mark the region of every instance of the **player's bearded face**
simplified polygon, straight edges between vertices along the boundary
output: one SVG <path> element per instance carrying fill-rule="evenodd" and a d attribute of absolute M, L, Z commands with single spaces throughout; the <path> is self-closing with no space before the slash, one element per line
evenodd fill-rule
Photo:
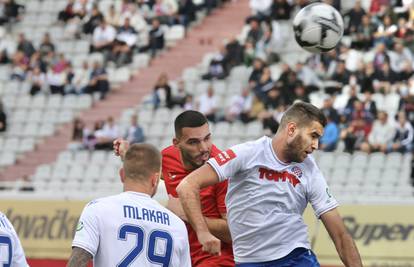
<path fill-rule="evenodd" d="M 178 146 L 181 152 L 182 158 L 184 164 L 193 169 L 200 167 L 210 158 L 211 149 L 212 145 L 211 138 L 211 134 L 207 123 L 201 127 L 189 128 L 187 127 L 182 129 L 182 135 L 178 142 Z"/>
<path fill-rule="evenodd" d="M 301 129 L 297 129 L 298 133 L 287 145 L 287 154 L 290 162 L 302 162 L 306 159 L 307 155 L 312 153 L 316 149 L 318 148 L 319 137 L 323 135 L 323 128 L 320 123 L 314 122 L 309 127 L 305 127 Z"/>

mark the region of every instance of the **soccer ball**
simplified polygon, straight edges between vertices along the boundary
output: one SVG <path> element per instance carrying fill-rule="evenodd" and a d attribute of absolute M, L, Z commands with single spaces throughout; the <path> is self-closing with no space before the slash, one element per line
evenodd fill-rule
<path fill-rule="evenodd" d="M 342 17 L 338 11 L 330 5 L 322 3 L 313 3 L 303 8 L 298 12 L 293 21 L 293 25 L 295 37 L 296 40 L 299 45 L 306 50 L 313 53 L 317 53 L 326 52 L 333 49 L 338 43 L 343 35 L 344 27 L 344 23 Z"/>

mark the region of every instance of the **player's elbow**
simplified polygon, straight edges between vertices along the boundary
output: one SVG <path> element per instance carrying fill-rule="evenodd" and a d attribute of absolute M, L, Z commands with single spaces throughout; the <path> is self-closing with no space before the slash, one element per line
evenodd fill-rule
<path fill-rule="evenodd" d="M 187 195 L 187 194 L 191 192 L 198 191 L 199 189 L 195 183 L 191 182 L 191 180 L 187 176 L 184 180 L 183 179 L 177 187 L 176 190 L 179 197 L 183 197 Z"/>

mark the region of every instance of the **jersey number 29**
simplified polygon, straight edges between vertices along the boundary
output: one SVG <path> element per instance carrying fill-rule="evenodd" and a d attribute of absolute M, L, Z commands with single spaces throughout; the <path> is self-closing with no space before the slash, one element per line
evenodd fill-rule
<path fill-rule="evenodd" d="M 11 239 L 7 236 L 0 236 L 0 264 L 3 263 L 2 267 L 9 267 L 11 266 L 12 254 L 12 246 Z M 2 251 L 5 251 L 1 248 L 5 246 L 6 250 L 8 253 L 8 257 L 5 257 L 3 254 L 2 256 Z"/>
<path fill-rule="evenodd" d="M 144 247 L 145 232 L 142 228 L 135 225 L 131 225 L 127 224 L 122 226 L 119 230 L 118 238 L 126 242 L 128 234 L 136 235 L 136 245 L 123 259 L 116 267 L 128 267 L 139 255 L 145 248 L 146 252 L 146 256 L 149 261 L 153 263 L 159 264 L 163 267 L 169 267 L 172 251 L 173 239 L 169 233 L 164 231 L 159 230 L 155 230 L 150 233 L 148 239 L 147 246 Z M 157 252 L 157 245 L 159 241 L 164 245 L 163 249 L 163 253 Z"/>

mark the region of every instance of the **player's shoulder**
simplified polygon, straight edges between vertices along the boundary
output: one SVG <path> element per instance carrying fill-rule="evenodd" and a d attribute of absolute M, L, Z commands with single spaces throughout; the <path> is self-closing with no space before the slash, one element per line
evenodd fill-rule
<path fill-rule="evenodd" d="M 90 209 L 100 209 L 107 208 L 108 206 L 108 204 L 116 202 L 117 200 L 121 198 L 121 194 L 117 194 L 117 195 L 108 196 L 95 199 L 91 201 L 86 204 L 85 208 Z"/>
<path fill-rule="evenodd" d="M 271 140 L 268 136 L 264 136 L 258 139 L 254 140 L 253 140 L 238 144 L 230 148 L 233 150 L 240 153 L 240 152 L 252 155 L 251 153 L 255 154 L 259 152 L 264 150 L 266 148 L 271 144 Z"/>
<path fill-rule="evenodd" d="M 316 163 L 315 158 L 314 159 L 313 155 L 309 154 L 306 158 L 302 163 L 303 166 L 305 170 L 312 173 L 316 170 L 318 169 L 318 167 Z"/>
<path fill-rule="evenodd" d="M 162 156 L 175 156 L 179 155 L 179 150 L 173 145 L 171 145 L 163 149 L 162 150 L 161 152 Z"/>

